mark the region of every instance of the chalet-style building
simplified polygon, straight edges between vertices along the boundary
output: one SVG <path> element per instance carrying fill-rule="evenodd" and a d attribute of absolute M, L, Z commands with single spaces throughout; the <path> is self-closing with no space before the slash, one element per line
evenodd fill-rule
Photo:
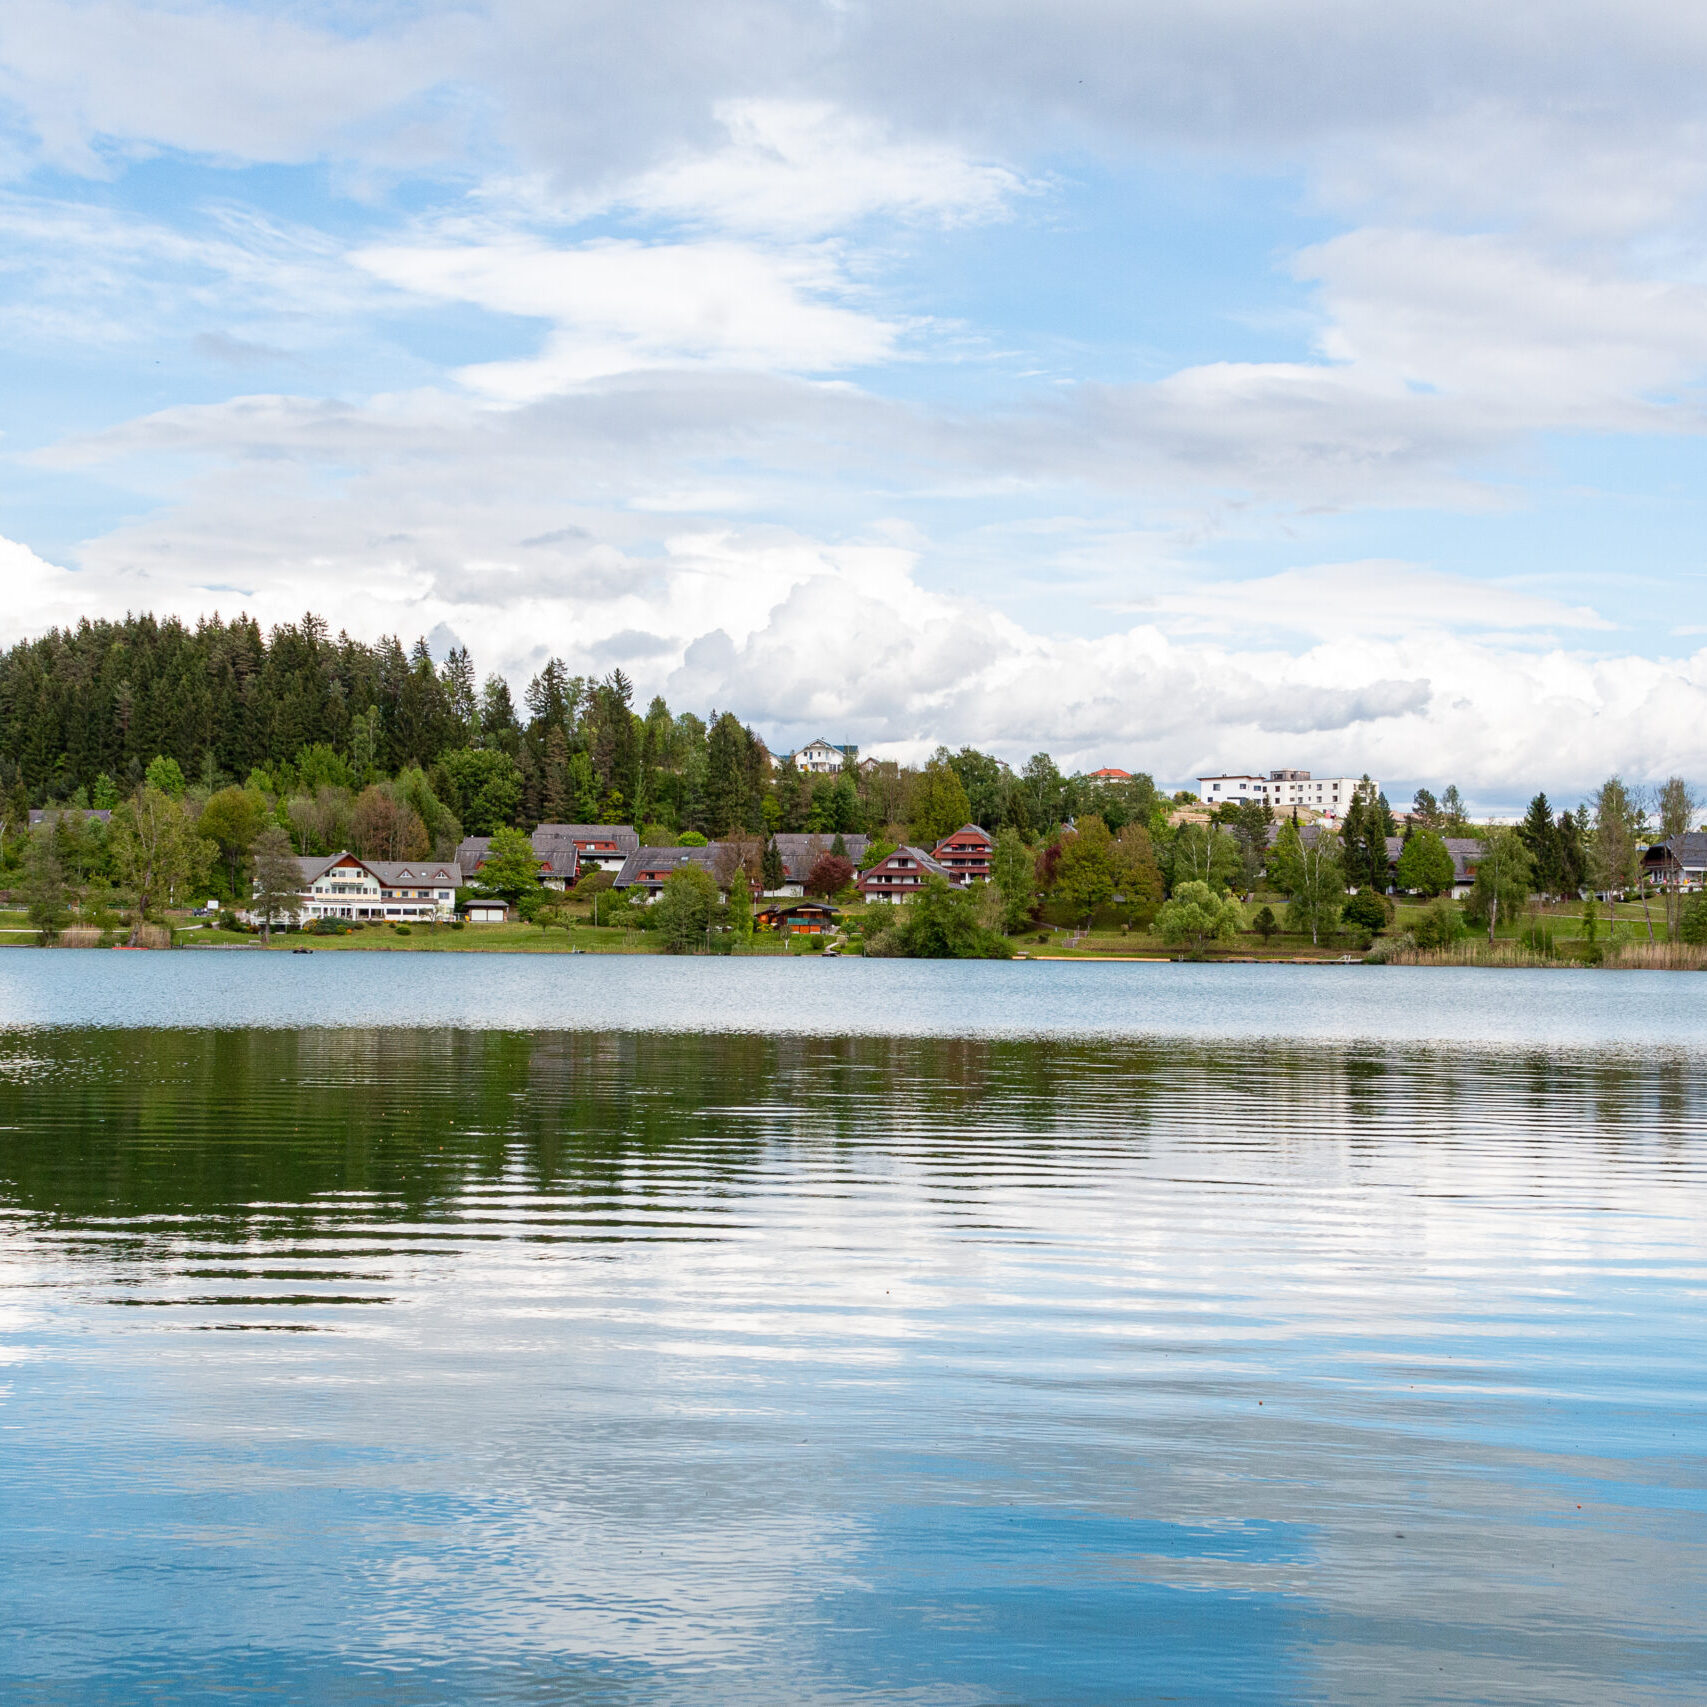
<path fill-rule="evenodd" d="M 994 843 L 993 838 L 979 826 L 969 823 L 937 844 L 930 856 L 951 874 L 951 879 L 964 888 L 973 882 L 989 881 Z"/>
<path fill-rule="evenodd" d="M 802 897 L 805 883 L 817 861 L 832 850 L 836 837 L 819 832 L 797 833 L 783 832 L 774 837 L 784 868 L 784 882 L 776 888 L 763 891 L 766 896 Z M 870 844 L 870 837 L 864 834 L 846 834 L 842 838 L 847 857 L 858 869 Z"/>
<path fill-rule="evenodd" d="M 454 914 L 455 892 L 463 878 L 457 862 L 431 860 L 400 862 L 366 860 L 345 851 L 335 855 L 298 857 L 297 863 L 303 875 L 298 907 L 302 919 L 331 918 L 401 922 L 450 918 Z"/>
<path fill-rule="evenodd" d="M 1698 891 L 1707 885 L 1707 833 L 1691 832 L 1653 844 L 1643 851 L 1642 872 L 1650 884 L 1662 888 L 1675 887 L 1684 891 Z"/>
<path fill-rule="evenodd" d="M 541 823 L 532 833 L 533 845 L 543 855 L 552 855 L 559 870 L 566 862 L 561 851 L 573 845 L 577 872 L 583 874 L 592 869 L 618 872 L 626 860 L 640 845 L 639 834 L 630 826 Z"/>
<path fill-rule="evenodd" d="M 640 895 L 649 904 L 658 900 L 667 879 L 676 871 L 692 864 L 715 874 L 715 862 L 720 844 L 711 843 L 703 846 L 639 847 L 629 855 L 613 882 L 613 888 L 630 896 Z"/>
<path fill-rule="evenodd" d="M 620 870 L 627 857 L 639 847 L 639 836 L 630 826 L 541 824 L 533 832 L 530 840 L 539 859 L 540 882 L 548 888 L 562 890 L 574 884 L 587 869 Z M 489 856 L 491 837 L 466 837 L 457 847 L 457 857 L 466 881 L 472 879 Z"/>
<path fill-rule="evenodd" d="M 754 916 L 755 929 L 780 931 L 784 934 L 801 934 L 820 935 L 834 932 L 839 912 L 837 908 L 821 902 L 800 900 L 777 903 L 763 909 Z"/>
<path fill-rule="evenodd" d="M 955 876 L 923 849 L 908 844 L 860 874 L 856 886 L 864 899 L 870 901 L 906 902 L 912 899 L 929 875 L 939 876 L 953 884 Z"/>

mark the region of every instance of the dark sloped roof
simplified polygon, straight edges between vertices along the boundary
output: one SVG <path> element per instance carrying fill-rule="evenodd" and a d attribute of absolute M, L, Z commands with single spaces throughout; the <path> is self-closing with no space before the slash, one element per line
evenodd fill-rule
<path fill-rule="evenodd" d="M 628 855 L 613 884 L 617 888 L 627 887 L 640 880 L 640 872 L 671 870 L 688 865 L 698 865 L 710 869 L 720 844 L 712 843 L 702 846 L 638 847 Z"/>
<path fill-rule="evenodd" d="M 777 834 L 774 839 L 782 856 L 786 881 L 803 883 L 818 859 L 833 850 L 835 832 L 786 832 Z M 848 857 L 857 867 L 861 864 L 871 837 L 861 833 L 844 833 L 842 838 Z"/>

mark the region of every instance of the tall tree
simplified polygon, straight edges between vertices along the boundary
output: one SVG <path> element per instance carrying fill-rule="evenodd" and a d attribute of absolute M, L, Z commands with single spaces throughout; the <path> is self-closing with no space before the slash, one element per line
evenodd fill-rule
<path fill-rule="evenodd" d="M 1313 945 L 1319 944 L 1320 934 L 1337 923 L 1345 889 L 1339 838 L 1319 829 L 1307 839 L 1296 824 L 1283 824 L 1269 867 L 1278 887 L 1289 897 L 1288 922 L 1294 929 L 1309 931 Z"/>
<path fill-rule="evenodd" d="M 910 829 L 916 843 L 928 850 L 970 821 L 971 806 L 959 775 L 946 758 L 933 758 L 915 780 L 909 807 Z"/>
<path fill-rule="evenodd" d="M 270 934 L 274 923 L 282 919 L 296 920 L 302 910 L 301 895 L 304 885 L 301 866 L 292 851 L 289 836 L 278 825 L 269 825 L 260 831 L 249 850 L 253 863 L 253 892 L 249 900 L 249 911 L 261 919 L 264 942 L 270 947 Z"/>
<path fill-rule="evenodd" d="M 1673 775 L 1662 785 L 1657 798 L 1658 829 L 1661 841 L 1669 845 L 1688 833 L 1700 808 L 1700 804 L 1683 778 Z M 1665 895 L 1668 938 L 1675 940 L 1678 932 L 1682 874 L 1681 849 L 1669 853 L 1665 868 Z"/>
<path fill-rule="evenodd" d="M 1554 822 L 1552 808 L 1545 792 L 1538 792 L 1531 802 L 1517 830 L 1530 855 L 1534 886 L 1539 893 L 1555 897 L 1562 892 L 1564 876 L 1558 830 Z"/>
<path fill-rule="evenodd" d="M 182 806 L 163 791 L 146 783 L 132 798 L 114 810 L 109 838 L 120 877 L 133 897 L 136 926 L 131 939 L 136 942 L 142 921 L 202 881 L 216 854 L 216 845 L 195 832 Z"/>
<path fill-rule="evenodd" d="M 1474 887 L 1469 902 L 1469 912 L 1477 919 L 1486 918 L 1489 943 L 1493 942 L 1498 921 L 1516 919 L 1531 892 L 1532 878 L 1531 858 L 1523 837 L 1515 830 L 1498 825 L 1487 827 L 1482 836 Z"/>

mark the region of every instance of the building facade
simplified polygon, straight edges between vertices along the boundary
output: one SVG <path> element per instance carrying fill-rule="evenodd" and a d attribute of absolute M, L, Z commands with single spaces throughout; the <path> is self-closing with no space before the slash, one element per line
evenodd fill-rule
<path fill-rule="evenodd" d="M 840 773 L 846 763 L 857 762 L 858 748 L 853 745 L 838 746 L 820 738 L 807 744 L 794 753 L 789 762 L 800 771 L 816 775 Z"/>
<path fill-rule="evenodd" d="M 297 861 L 303 880 L 298 899 L 301 919 L 382 920 L 396 922 L 447 920 L 454 915 L 456 889 L 462 880 L 460 867 L 454 862 L 426 861 L 396 862 L 366 860 L 345 851 L 335 855 L 299 857 Z"/>
<path fill-rule="evenodd" d="M 994 843 L 988 832 L 974 824 L 968 824 L 938 843 L 930 856 L 949 873 L 952 881 L 963 887 L 975 882 L 989 881 Z"/>
<path fill-rule="evenodd" d="M 923 849 L 909 845 L 900 848 L 859 875 L 856 886 L 865 901 L 908 902 L 916 894 L 927 876 L 936 875 L 954 884 L 954 875 Z"/>
<path fill-rule="evenodd" d="M 1343 817 L 1362 778 L 1343 777 L 1314 778 L 1309 771 L 1281 769 L 1263 775 L 1226 773 L 1198 777 L 1198 796 L 1207 805 L 1256 803 L 1268 806 L 1278 814 L 1300 806 L 1333 819 Z"/>

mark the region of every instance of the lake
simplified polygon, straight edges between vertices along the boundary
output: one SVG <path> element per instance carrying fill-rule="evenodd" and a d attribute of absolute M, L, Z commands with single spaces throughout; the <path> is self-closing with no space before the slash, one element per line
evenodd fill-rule
<path fill-rule="evenodd" d="M 1707 1018 L 1692 974 L 1306 967 L 63 952 L 0 953 L 0 1679 L 8 1703 L 647 1703 L 1672 1702 L 1707 1699 Z"/>

